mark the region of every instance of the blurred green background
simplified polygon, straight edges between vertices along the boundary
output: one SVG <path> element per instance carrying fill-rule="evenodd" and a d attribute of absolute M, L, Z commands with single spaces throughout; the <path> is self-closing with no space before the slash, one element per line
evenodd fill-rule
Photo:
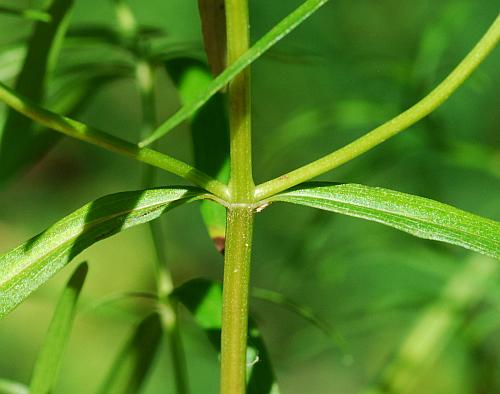
<path fill-rule="evenodd" d="M 313 311 L 330 325 L 342 344 L 286 309 L 254 299 L 250 306 L 268 344 L 282 394 L 390 392 L 388 387 L 396 385 L 395 393 L 475 394 L 500 393 L 500 289 L 498 268 L 490 259 L 453 247 L 417 239 L 380 225 L 300 207 L 275 204 L 255 218 L 252 284 L 278 291 Z M 405 109 L 432 89 L 468 52 L 498 14 L 497 0 L 357 0 L 333 0 L 252 66 L 255 182 L 263 182 L 340 147 Z M 500 220 L 500 58 L 498 49 L 444 106 L 411 129 L 321 179 L 379 186 L 432 198 L 493 219 Z M 122 291 L 149 291 L 154 289 L 154 255 L 146 227 L 138 227 L 96 244 L 76 259 L 90 262 L 90 270 L 57 391 L 61 393 L 91 393 L 96 389 L 129 332 L 146 310 L 144 303 L 130 300 L 99 308 L 93 307 L 99 300 Z M 139 188 L 140 164 L 76 141 L 65 138 L 46 158 L 0 193 L 0 253 L 7 251 L 89 201 L 106 194 Z M 31 370 L 60 291 L 72 269 L 65 269 L 0 322 L 0 377 L 29 382 Z M 163 218 L 169 260 L 177 285 L 197 276 L 221 280 L 222 263 L 205 230 L 196 204 L 176 209 Z M 129 1 L 141 24 L 158 27 L 168 33 L 161 43 L 166 52 L 178 48 L 202 55 L 202 41 L 196 0 L 133 0 Z M 142 112 L 134 81 L 128 78 L 101 88 L 78 119 L 137 142 Z M 186 345 L 192 393 L 216 393 L 218 389 L 218 357 L 186 312 L 182 311 L 183 339 Z M 299 0 L 251 0 L 251 31 L 254 41 L 300 4 Z M 116 25 L 110 1 L 77 0 L 70 27 L 94 24 Z M 93 61 L 111 62 L 123 55 L 109 48 L 87 46 L 83 51 L 66 44 L 60 57 L 59 68 L 74 67 Z M 171 393 L 174 388 L 166 342 L 144 389 L 143 393 Z M 163 140 L 161 150 L 192 162 L 188 126 L 184 124 Z M 30 34 L 30 22 L 0 15 L 0 49 Z M 158 76 L 158 101 L 162 120 L 179 107 L 177 94 L 164 73 Z M 42 1 L 1 0 L 1 5 L 38 6 Z M 162 174 L 158 184 L 183 184 L 177 177 Z M 11 71 L 2 76 L 2 82 L 11 82 L 16 69 L 15 55 Z M 0 104 L 0 123 L 6 108 Z"/>

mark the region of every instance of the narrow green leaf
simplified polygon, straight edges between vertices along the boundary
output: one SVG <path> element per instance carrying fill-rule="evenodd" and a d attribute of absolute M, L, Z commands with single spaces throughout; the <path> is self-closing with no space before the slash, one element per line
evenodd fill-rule
<path fill-rule="evenodd" d="M 160 317 L 156 312 L 144 318 L 135 330 L 132 336 L 126 343 L 116 359 L 99 392 L 103 394 L 135 394 L 139 391 L 151 367 L 160 344 L 162 336 L 162 326 Z"/>
<path fill-rule="evenodd" d="M 16 16 L 37 21 L 44 22 L 50 22 L 51 18 L 51 14 L 35 9 L 23 9 L 15 8 L 4 6 L 0 6 L 0 14 L 4 14 Z"/>
<path fill-rule="evenodd" d="M 76 305 L 88 271 L 88 267 L 87 263 L 82 263 L 77 268 L 68 282 L 60 298 L 45 338 L 41 349 L 38 355 L 31 381 L 30 388 L 30 394 L 46 394 L 52 392 L 57 379 L 64 352 L 69 339 L 76 311 Z"/>
<path fill-rule="evenodd" d="M 179 287 L 173 292 L 173 296 L 187 308 L 193 316 L 196 322 L 205 332 L 213 347 L 220 353 L 221 337 L 222 311 L 222 288 L 221 284 L 201 279 L 196 279 L 188 282 Z M 249 323 L 247 351 L 247 377 L 248 381 L 247 386 L 247 393 L 252 394 L 279 394 L 278 388 L 271 362 L 261 335 L 254 321 L 250 318 Z"/>
<path fill-rule="evenodd" d="M 196 112 L 192 118 L 190 127 L 191 129 L 195 166 L 221 182 L 227 183 L 229 179 L 229 130 L 225 97 L 221 94 L 216 94 L 201 108 Z M 166 69 L 172 80 L 178 89 L 182 102 L 187 103 L 195 98 L 199 89 L 203 89 L 211 83 L 212 78 L 208 69 L 204 63 L 192 58 L 177 58 L 165 62 Z M 209 234 L 219 252 L 223 252 L 224 248 L 226 217 L 225 207 L 210 201 L 203 201 L 200 205 L 202 215 Z M 216 143 L 207 144 L 207 138 Z"/>
<path fill-rule="evenodd" d="M 52 276 L 61 269 L 83 250 L 98 241 L 133 226 L 147 222 L 158 217 L 165 211 L 178 205 L 199 199 L 204 196 L 203 192 L 197 189 L 179 188 L 159 188 L 143 191 L 124 192 L 103 197 L 84 206 L 58 222 L 42 233 L 0 257 L 0 318 L 7 314 Z"/>
<path fill-rule="evenodd" d="M 21 383 L 8 380 L 0 378 L 0 394 L 29 394 L 29 388 L 23 384 Z"/>
<path fill-rule="evenodd" d="M 157 129 L 147 138 L 141 142 L 140 146 L 146 146 L 165 135 L 171 130 L 182 122 L 190 117 L 206 102 L 221 89 L 225 86 L 238 74 L 279 41 L 286 36 L 329 0 L 307 0 L 300 6 L 275 26 L 252 46 L 249 50 L 227 68 L 204 89 L 201 89 L 196 99 L 191 101 L 185 105 Z"/>
<path fill-rule="evenodd" d="M 500 223 L 490 219 L 485 218 L 466 212 L 445 204 L 421 197 L 375 187 L 353 184 L 309 183 L 271 197 L 268 201 L 283 201 L 312 207 L 378 222 L 395 228 L 421 238 L 440 241 L 460 246 L 487 255 L 500 259 Z"/>
<path fill-rule="evenodd" d="M 226 20 L 224 0 L 198 0 L 198 5 L 202 28 L 205 50 L 212 74 L 216 76 L 222 72 L 226 66 Z"/>
<path fill-rule="evenodd" d="M 66 29 L 74 0 L 53 0 L 48 8 L 47 13 L 50 17 L 50 22 L 39 22 L 35 24 L 24 63 L 15 85 L 15 90 L 19 93 L 38 103 L 43 102 L 45 93 L 47 81 L 54 67 Z M 3 131 L 0 135 L 0 182 L 7 181 L 41 157 L 54 143 L 54 132 L 45 129 L 41 130 L 34 127 L 34 123 L 26 117 L 9 108 Z"/>

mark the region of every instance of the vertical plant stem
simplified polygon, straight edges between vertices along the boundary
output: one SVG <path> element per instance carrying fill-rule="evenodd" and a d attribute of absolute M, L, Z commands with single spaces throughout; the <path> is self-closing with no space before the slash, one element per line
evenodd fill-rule
<path fill-rule="evenodd" d="M 238 207 L 228 209 L 224 271 L 222 323 L 221 360 L 221 394 L 245 394 L 246 382 L 246 352 L 248 317 L 248 293 L 250 273 L 251 245 L 253 218 L 253 211 L 246 207 Z"/>
<path fill-rule="evenodd" d="M 221 394 L 244 394 L 246 390 L 246 350 L 248 323 L 248 293 L 249 289 L 253 215 L 252 205 L 255 187 L 252 176 L 250 70 L 248 67 L 229 84 L 230 151 L 231 171 L 229 186 L 231 203 L 228 209 L 224 266 L 221 351 Z M 227 35 L 227 65 L 234 63 L 249 47 L 249 24 L 247 0 L 225 0 Z"/>
<path fill-rule="evenodd" d="M 160 314 L 162 318 L 162 323 L 165 330 L 169 345 L 173 368 L 175 385 L 177 394 L 189 394 L 186 360 L 178 323 L 177 304 L 170 299 L 170 295 L 174 288 L 172 277 L 167 262 L 166 252 L 164 246 L 164 233 L 159 219 L 148 223 L 156 254 L 156 267 L 157 289 L 160 304 Z M 155 75 L 154 66 L 145 60 L 139 59 L 136 66 L 136 78 L 140 92 L 143 116 L 143 137 L 149 134 L 156 126 L 156 102 L 154 92 Z M 157 173 L 157 168 L 145 165 L 143 171 L 142 186 L 146 188 L 153 187 Z"/>
<path fill-rule="evenodd" d="M 230 141 L 231 163 L 230 191 L 232 200 L 241 203 L 247 203 L 253 201 L 254 184 L 252 175 L 251 144 L 251 109 L 250 86 L 250 68 L 248 67 L 232 80 L 229 85 L 229 99 Z M 228 65 L 232 64 L 244 53 L 249 49 L 249 25 L 247 0 L 226 0 L 227 40 L 227 59 Z"/>

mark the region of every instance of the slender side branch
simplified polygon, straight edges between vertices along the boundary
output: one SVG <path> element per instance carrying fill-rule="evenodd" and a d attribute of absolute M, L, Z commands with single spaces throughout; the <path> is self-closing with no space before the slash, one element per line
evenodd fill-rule
<path fill-rule="evenodd" d="M 228 198 L 227 186 L 201 171 L 184 162 L 154 150 L 146 148 L 139 149 L 136 145 L 67 117 L 62 116 L 40 107 L 31 101 L 21 96 L 0 82 L 0 99 L 15 110 L 43 125 L 71 137 L 129 157 L 167 171 L 186 179 L 203 188 L 224 200 Z"/>
<path fill-rule="evenodd" d="M 497 16 L 492 25 L 477 44 L 454 70 L 429 94 L 415 105 L 389 121 L 340 149 L 302 167 L 272 180 L 257 186 L 255 196 L 257 200 L 263 199 L 336 168 L 357 157 L 411 126 L 432 112 L 450 97 L 449 96 L 463 83 L 497 45 L 500 38 L 500 16 Z"/>

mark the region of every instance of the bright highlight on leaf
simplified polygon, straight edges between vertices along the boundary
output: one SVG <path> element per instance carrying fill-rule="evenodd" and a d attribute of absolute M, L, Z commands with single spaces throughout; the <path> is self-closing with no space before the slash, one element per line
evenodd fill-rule
<path fill-rule="evenodd" d="M 53 392 L 57 379 L 65 349 L 70 337 L 78 299 L 87 275 L 88 269 L 87 263 L 82 263 L 75 271 L 68 282 L 60 298 L 41 349 L 38 355 L 30 385 L 30 394 L 44 394 Z"/>
<path fill-rule="evenodd" d="M 381 223 L 421 238 L 440 241 L 460 246 L 487 255 L 500 259 L 500 223 L 466 212 L 445 204 L 425 198 L 386 189 L 355 184 L 343 184 L 311 183 L 300 185 L 296 188 L 274 196 L 269 201 L 283 201 L 347 215 Z"/>
<path fill-rule="evenodd" d="M 133 226 L 153 220 L 169 209 L 181 204 L 200 199 L 204 196 L 204 192 L 197 189 L 177 188 L 160 188 L 151 190 L 119 193 L 100 198 L 88 204 L 61 220 L 45 231 L 11 251 L 0 257 L 0 318 L 6 315 L 33 292 L 67 264 L 82 251 L 96 242 Z"/>

